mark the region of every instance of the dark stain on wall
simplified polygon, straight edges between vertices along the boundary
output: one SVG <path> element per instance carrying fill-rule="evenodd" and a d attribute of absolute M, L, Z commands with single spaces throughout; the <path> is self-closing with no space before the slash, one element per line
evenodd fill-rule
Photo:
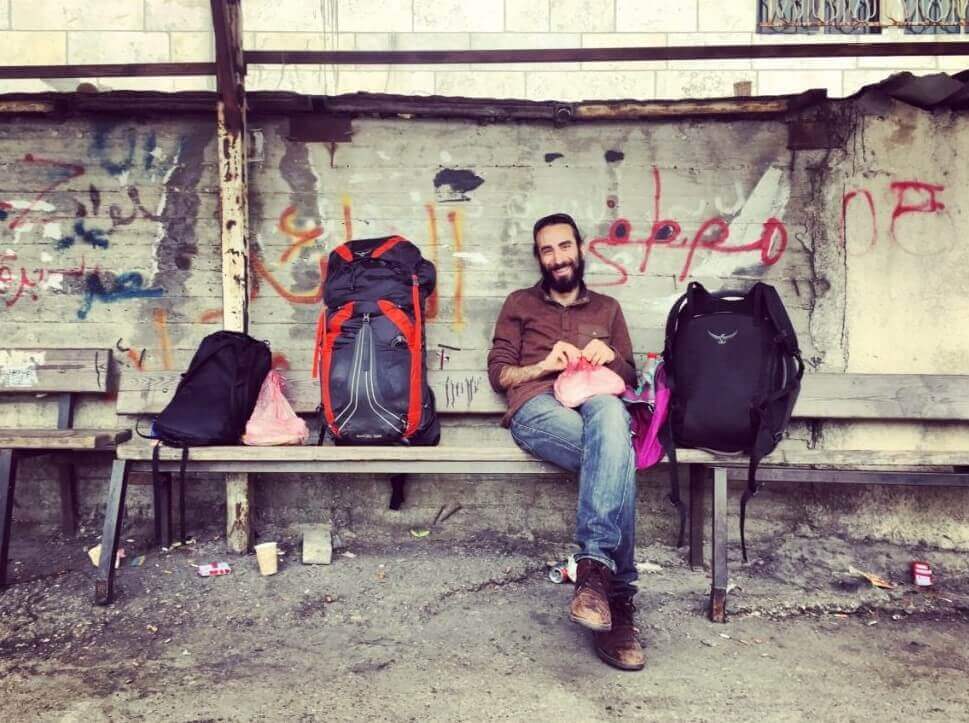
<path fill-rule="evenodd" d="M 165 288 L 168 296 L 175 297 L 184 296 L 185 272 L 191 270 L 193 257 L 198 253 L 196 226 L 200 204 L 198 188 L 203 173 L 205 149 L 213 140 L 215 133 L 214 126 L 201 124 L 191 133 L 180 137 L 177 165 L 167 180 L 165 202 L 160 217 L 164 233 L 157 249 L 158 270 L 150 285 Z M 209 242 L 219 243 L 217 238 Z"/>
<path fill-rule="evenodd" d="M 604 156 L 607 163 L 614 163 L 622 161 L 625 157 L 623 152 L 614 149 L 610 149 L 605 152 Z"/>
<path fill-rule="evenodd" d="M 321 213 L 319 207 L 319 196 L 318 179 L 311 166 L 308 143 L 288 140 L 280 127 L 279 140 L 285 144 L 285 151 L 281 159 L 279 168 L 281 176 L 291 188 L 290 205 L 295 206 L 298 217 L 312 219 L 318 224 L 322 223 Z M 311 292 L 317 289 L 320 283 L 320 270 L 313 244 L 302 248 L 290 269 L 293 281 L 292 290 L 297 293 Z M 315 307 L 296 308 L 297 313 L 311 315 L 316 312 Z M 253 214 L 252 218 L 262 218 Z"/>
<path fill-rule="evenodd" d="M 562 153 L 555 152 L 551 152 L 544 155 L 544 159 L 546 163 L 550 163 L 560 158 L 564 157 Z"/>
<path fill-rule="evenodd" d="M 476 175 L 472 170 L 462 169 L 446 169 L 439 170 L 433 180 L 439 202 L 467 201 L 471 199 L 467 194 L 484 184 L 484 179 Z"/>

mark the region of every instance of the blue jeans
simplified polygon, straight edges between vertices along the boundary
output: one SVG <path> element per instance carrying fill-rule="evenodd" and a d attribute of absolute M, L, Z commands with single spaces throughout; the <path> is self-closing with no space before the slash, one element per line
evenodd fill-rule
<path fill-rule="evenodd" d="M 614 574 L 611 597 L 630 596 L 636 593 L 637 572 L 634 559 L 636 506 L 635 461 L 631 440 L 629 416 L 619 397 L 599 394 L 575 409 L 565 407 L 550 393 L 543 393 L 529 400 L 513 415 L 509 429 L 518 446 L 537 457 L 578 475 L 579 481 L 576 540 L 580 547 L 575 559 L 589 558 L 604 563 Z"/>

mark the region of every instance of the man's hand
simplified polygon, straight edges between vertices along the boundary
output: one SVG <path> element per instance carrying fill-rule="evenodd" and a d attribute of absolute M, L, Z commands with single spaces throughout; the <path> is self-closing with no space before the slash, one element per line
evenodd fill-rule
<path fill-rule="evenodd" d="M 582 356 L 582 352 L 575 346 L 565 341 L 560 341 L 555 343 L 551 351 L 543 361 L 539 362 L 539 366 L 544 372 L 561 371 L 571 362 L 577 360 Z"/>
<path fill-rule="evenodd" d="M 608 364 L 616 358 L 616 355 L 612 348 L 599 339 L 592 339 L 581 352 L 581 356 L 596 365 L 603 365 Z"/>

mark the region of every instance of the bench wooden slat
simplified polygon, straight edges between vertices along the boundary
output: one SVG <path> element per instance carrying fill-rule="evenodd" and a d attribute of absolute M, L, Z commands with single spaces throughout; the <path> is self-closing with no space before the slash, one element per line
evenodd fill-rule
<path fill-rule="evenodd" d="M 194 463 L 228 461 L 248 463 L 340 463 L 348 465 L 345 471 L 357 471 L 356 465 L 369 462 L 429 463 L 450 462 L 461 464 L 467 473 L 469 464 L 486 464 L 495 462 L 522 463 L 537 462 L 534 458 L 518 448 L 509 438 L 508 444 L 473 447 L 441 446 L 436 447 L 322 446 L 313 445 L 282 447 L 215 446 L 190 448 L 190 460 Z M 819 450 L 789 446 L 778 449 L 764 460 L 763 465 L 825 465 L 854 468 L 879 465 L 912 467 L 969 465 L 969 451 L 923 451 Z M 678 462 L 685 464 L 702 463 L 730 466 L 746 465 L 746 458 L 712 454 L 701 450 L 683 449 L 677 452 Z M 118 458 L 136 461 L 151 460 L 153 444 L 139 439 L 118 447 Z M 162 446 L 160 459 L 175 461 L 180 460 L 181 452 L 178 448 Z"/>
<path fill-rule="evenodd" d="M 798 418 L 921 420 L 969 420 L 969 375 L 857 374 L 816 373 L 805 375 L 794 416 Z M 439 413 L 502 414 L 506 408 L 504 397 L 492 391 L 485 371 L 430 370 L 428 374 L 429 384 L 434 391 Z M 125 373 L 119 391 L 118 412 L 122 414 L 150 414 L 160 412 L 173 394 L 180 378 L 178 373 Z M 312 413 L 320 403 L 319 383 L 306 372 L 294 371 L 287 374 L 287 396 L 298 413 Z"/>
<path fill-rule="evenodd" d="M 108 390 L 108 377 L 111 354 L 109 349 L 17 349 L 1 348 L 0 353 L 0 393 L 11 392 L 26 392 L 49 393 L 59 392 L 104 393 Z"/>
<path fill-rule="evenodd" d="M 129 440 L 132 435 L 130 430 L 28 429 L 14 429 L 6 430 L 0 429 L 0 448 L 17 449 L 86 450 L 109 450 Z"/>

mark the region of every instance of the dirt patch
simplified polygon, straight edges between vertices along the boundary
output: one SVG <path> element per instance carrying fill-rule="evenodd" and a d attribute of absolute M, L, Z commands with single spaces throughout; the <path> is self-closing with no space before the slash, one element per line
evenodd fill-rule
<path fill-rule="evenodd" d="M 732 558 L 728 625 L 713 625 L 704 616 L 709 587 L 707 573 L 686 567 L 683 552 L 656 544 L 640 548 L 638 560 L 651 563 L 641 577 L 637 617 L 649 661 L 644 673 L 621 673 L 602 664 L 593 654 L 590 635 L 566 620 L 570 587 L 549 582 L 543 562 L 568 553 L 559 547 L 499 537 L 360 540 L 348 534 L 330 566 L 301 566 L 296 538 L 278 537 L 284 551 L 278 576 L 259 577 L 254 557 L 226 556 L 223 539 L 211 534 L 186 547 L 162 554 L 142 540 L 125 541 L 130 554 L 147 551 L 145 564 L 119 570 L 117 603 L 107 608 L 92 605 L 94 571 L 83 552 L 95 541 L 17 533 L 12 554 L 14 584 L 0 595 L 0 686 L 5 718 L 58 721 L 139 720 L 521 720 L 793 720 L 814 719 L 955 720 L 969 707 L 969 664 L 963 642 L 969 634 L 966 578 L 957 554 L 822 539 L 805 530 L 744 567 Z M 944 571 L 934 592 L 921 593 L 904 579 L 905 565 L 916 555 Z M 199 578 L 194 564 L 229 560 L 234 572 L 218 578 Z M 880 590 L 848 573 L 848 568 L 871 571 L 896 582 L 895 590 Z"/>

